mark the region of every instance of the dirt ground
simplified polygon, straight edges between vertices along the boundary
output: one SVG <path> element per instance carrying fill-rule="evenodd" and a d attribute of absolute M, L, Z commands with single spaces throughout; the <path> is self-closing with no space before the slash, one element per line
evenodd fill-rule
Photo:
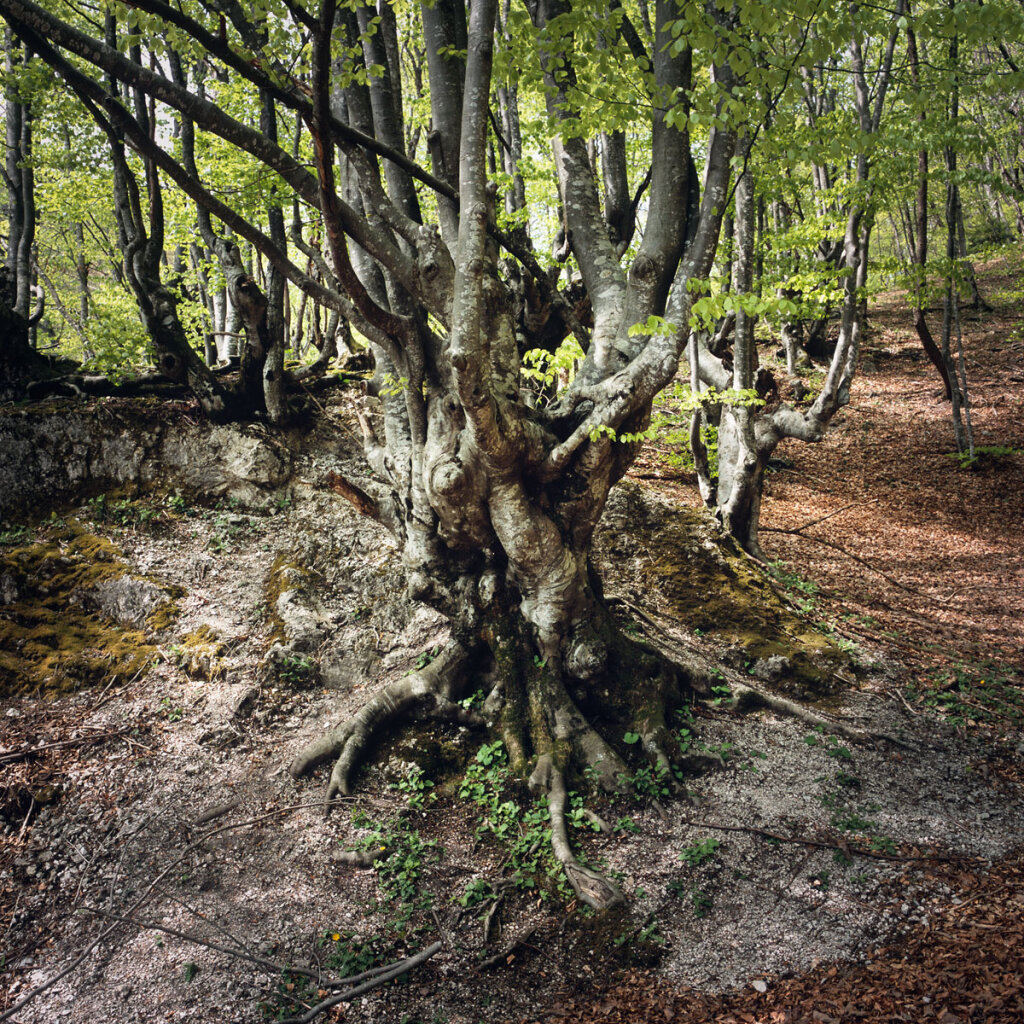
<path fill-rule="evenodd" d="M 806 617 L 853 653 L 855 685 L 824 708 L 831 718 L 894 740 L 861 744 L 773 711 L 735 715 L 720 701 L 679 720 L 679 736 L 716 766 L 686 780 L 687 800 L 667 798 L 657 779 L 637 773 L 638 798 L 576 807 L 573 842 L 628 895 L 625 908 L 598 918 L 577 907 L 546 869 L 542 808 L 521 805 L 485 735 L 466 729 L 410 730 L 380 752 L 360 777 L 355 797 L 323 816 L 323 775 L 296 783 L 282 768 L 305 742 L 358 706 L 373 687 L 424 662 L 444 639 L 444 623 L 395 599 L 400 580 L 390 542 L 316 484 L 330 466 L 309 456 L 286 490 L 257 503 L 204 506 L 170 498 L 86 504 L 28 532 L 3 534 L 7 546 L 42 540 L 66 551 L 77 531 L 109 538 L 129 575 L 175 589 L 176 616 L 149 629 L 155 663 L 132 679 L 50 698 L 12 691 L 3 699 L 0 738 L 0 1021 L 256 1021 L 290 1019 L 339 990 L 331 982 L 441 946 L 410 973 L 329 1010 L 319 1019 L 467 1024 L 514 1021 L 1018 1021 L 1022 1020 L 1022 757 L 1024 373 L 1019 267 L 993 264 L 982 279 L 994 310 L 966 317 L 967 360 L 977 444 L 989 447 L 972 470 L 959 468 L 940 388 L 894 296 L 876 309 L 851 404 L 822 444 L 780 449 L 768 483 L 762 522 L 776 580 Z M 635 475 L 676 501 L 694 502 L 690 481 L 662 460 L 644 459 Z M 648 638 L 691 648 L 703 642 L 683 622 L 662 623 Z M 593 832 L 584 810 L 594 811 L 612 828 Z M 608 565 L 609 594 L 627 588 Z M 354 864 L 353 848 L 377 867 Z"/>

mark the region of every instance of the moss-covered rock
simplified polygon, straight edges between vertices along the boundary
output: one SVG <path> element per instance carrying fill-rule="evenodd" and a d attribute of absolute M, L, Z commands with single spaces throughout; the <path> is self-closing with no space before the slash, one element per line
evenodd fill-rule
<path fill-rule="evenodd" d="M 0 694 L 31 692 L 58 693 L 111 681 L 124 681 L 142 672 L 154 659 L 157 651 L 148 641 L 149 618 L 170 621 L 176 613 L 175 599 L 182 591 L 130 573 L 117 548 L 110 541 L 89 532 L 73 520 L 43 531 L 37 541 L 0 551 Z"/>
<path fill-rule="evenodd" d="M 849 657 L 790 606 L 773 587 L 771 579 L 706 512 L 677 505 L 630 482 L 613 491 L 595 548 L 599 563 L 605 567 L 616 588 L 627 590 L 641 609 L 648 600 L 654 602 L 656 610 L 685 629 L 726 643 L 725 657 L 731 663 L 779 689 L 800 695 L 823 695 L 837 690 L 836 672 L 849 665 Z"/>
<path fill-rule="evenodd" d="M 265 600 L 273 630 L 272 639 L 294 651 L 309 652 L 319 649 L 326 637 L 330 625 L 328 615 L 317 595 L 317 582 L 313 574 L 294 553 L 281 553 L 275 559 L 268 574 L 265 590 Z"/>
<path fill-rule="evenodd" d="M 203 625 L 176 641 L 169 652 L 190 678 L 210 681 L 221 678 L 226 674 L 229 666 L 225 658 L 226 650 L 225 645 L 220 641 L 217 631 L 209 625 Z"/>

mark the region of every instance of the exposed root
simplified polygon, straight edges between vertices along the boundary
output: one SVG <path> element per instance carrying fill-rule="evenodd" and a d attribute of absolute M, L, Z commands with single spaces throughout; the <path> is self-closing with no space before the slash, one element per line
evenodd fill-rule
<path fill-rule="evenodd" d="M 350 776 L 378 730 L 412 712 L 425 710 L 433 716 L 463 725 L 480 726 L 483 722 L 479 716 L 454 703 L 466 681 L 465 668 L 470 654 L 460 642 L 450 640 L 439 656 L 427 666 L 389 684 L 354 715 L 308 746 L 290 765 L 289 770 L 295 779 L 332 758 L 336 759 L 325 796 L 325 803 L 350 792 Z"/>
<path fill-rule="evenodd" d="M 611 794 L 629 791 L 631 773 L 621 755 L 597 732 L 582 709 L 596 694 L 593 680 L 568 672 L 557 655 L 542 659 L 525 643 L 508 642 L 501 648 L 484 641 L 493 655 L 494 686 L 485 703 L 486 716 L 502 735 L 512 771 L 521 778 L 533 766 L 528 785 L 547 797 L 551 851 L 580 902 L 600 911 L 624 901 L 623 894 L 611 880 L 577 860 L 567 832 L 567 779 L 580 769 L 598 786 Z M 469 683 L 472 651 L 454 639 L 431 664 L 387 685 L 355 714 L 305 749 L 289 768 L 296 777 L 333 758 L 334 762 L 325 800 L 349 794 L 353 770 L 378 732 L 410 714 L 435 716 L 464 725 L 484 726 L 484 719 L 455 703 Z M 669 757 L 675 741 L 666 721 L 667 709 L 678 705 L 686 691 L 695 692 L 693 676 L 657 651 L 619 636 L 613 638 L 601 676 L 617 689 L 625 691 L 625 710 L 648 762 L 673 790 L 680 768 L 693 773 L 724 764 L 724 759 L 695 752 L 679 757 Z M 793 701 L 733 679 L 734 710 L 763 707 L 860 743 L 878 740 L 900 743 L 896 737 L 864 731 L 831 719 Z M 490 935 L 501 900 L 498 892 L 486 917 L 485 932 Z M 588 818 L 605 832 L 609 825 L 592 813 Z M 668 812 L 655 800 L 654 808 L 668 821 Z M 352 866 L 364 866 L 358 855 L 352 855 Z"/>
<path fill-rule="evenodd" d="M 543 755 L 538 761 L 537 766 L 530 780 L 531 788 L 546 789 L 552 836 L 552 852 L 562 866 L 569 881 L 580 900 L 597 910 L 603 910 L 623 900 L 622 892 L 605 876 L 581 864 L 573 855 L 568 836 L 565 814 L 567 795 L 563 773 L 554 764 L 549 755 Z"/>
<path fill-rule="evenodd" d="M 521 946 L 525 945 L 535 932 L 535 926 L 530 925 L 516 935 L 502 950 L 482 961 L 478 966 L 477 971 L 483 971 L 498 966 L 507 964 L 512 956 Z"/>
<path fill-rule="evenodd" d="M 578 727 L 572 739 L 579 756 L 584 764 L 593 771 L 596 780 L 605 792 L 617 794 L 625 792 L 627 787 L 623 781 L 629 774 L 626 764 L 619 756 L 593 728 L 585 724 L 582 728 Z"/>
<path fill-rule="evenodd" d="M 905 749 L 914 749 L 913 745 L 889 733 L 861 730 L 822 715 L 789 699 L 753 688 L 747 685 L 732 683 L 733 701 L 733 709 L 739 711 L 760 707 L 770 709 L 808 724 L 814 727 L 819 727 L 855 742 L 867 744 L 873 741 L 882 740 Z"/>

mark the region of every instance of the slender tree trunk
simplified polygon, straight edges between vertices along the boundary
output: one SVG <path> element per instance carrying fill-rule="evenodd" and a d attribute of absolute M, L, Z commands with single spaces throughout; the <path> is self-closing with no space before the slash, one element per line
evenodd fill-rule
<path fill-rule="evenodd" d="M 308 298 L 306 293 L 302 292 L 299 297 L 299 301 L 293 320 L 291 338 L 291 346 L 297 359 L 301 359 L 305 351 L 306 338 L 305 333 L 305 323 Z"/>
<path fill-rule="evenodd" d="M 963 206 L 958 188 L 956 206 L 956 221 L 958 248 L 958 253 L 961 260 L 965 278 L 970 294 L 970 308 L 977 310 L 990 308 L 980 294 L 973 262 L 967 259 L 968 254 L 963 211 Z"/>
<path fill-rule="evenodd" d="M 264 401 L 270 423 L 283 424 L 287 418 L 287 407 L 285 395 L 284 354 L 287 328 L 284 307 L 288 281 L 274 265 L 268 267 L 266 322 L 268 343 L 263 369 Z M 284 216 L 280 201 L 272 195 L 268 213 L 271 240 L 283 251 L 288 246 Z M 276 144 L 278 137 L 277 119 L 273 99 L 268 92 L 261 94 L 261 131 L 268 140 Z"/>
<path fill-rule="evenodd" d="M 8 243 L 5 266 L 0 269 L 0 395 L 11 398 L 18 388 L 33 377 L 48 374 L 48 364 L 33 350 L 34 328 L 43 315 L 43 292 L 38 292 L 35 311 L 32 309 L 33 257 L 36 220 L 34 177 L 32 166 L 32 106 L 19 94 L 18 71 L 30 55 L 15 42 L 12 32 L 8 28 L 5 39 L 5 65 L 8 77 L 5 96 L 6 138 L 5 171 L 7 199 Z"/>
<path fill-rule="evenodd" d="M 218 418 L 229 414 L 224 392 L 210 371 L 191 347 L 178 314 L 176 295 L 161 281 L 161 265 L 164 254 L 164 214 L 162 190 L 157 166 L 150 160 L 144 160 L 147 205 L 143 207 L 139 183 L 126 158 L 124 140 L 117 129 L 93 107 L 107 139 L 114 169 L 115 212 L 126 277 L 138 302 L 141 316 L 155 350 L 157 369 L 169 379 L 188 386 L 208 415 Z M 144 93 L 135 89 L 130 95 L 136 119 L 147 136 L 156 131 Z M 117 26 L 113 14 L 106 15 L 106 35 L 113 46 L 117 44 Z M 134 45 L 128 48 L 131 59 L 137 66 L 142 64 L 141 47 Z M 119 83 L 110 80 L 109 85 L 113 95 L 121 95 Z"/>
<path fill-rule="evenodd" d="M 948 145 L 945 151 L 947 179 L 945 211 L 946 221 L 946 257 L 948 272 L 944 297 L 941 351 L 948 379 L 959 384 L 951 388 L 951 410 L 954 434 L 959 453 L 968 452 L 974 445 L 964 425 L 963 406 L 966 399 L 966 378 L 959 378 L 951 347 L 954 321 L 959 322 L 959 286 L 957 270 L 958 243 L 957 222 L 959 203 L 958 186 L 956 182 L 958 156 L 954 145 Z M 955 76 L 950 98 L 950 122 L 955 126 L 959 117 L 959 80 Z M 949 43 L 949 64 L 957 70 L 959 61 L 959 38 L 954 34 Z M 953 7 L 954 0 L 949 0 L 949 7 Z"/>
<path fill-rule="evenodd" d="M 752 556 L 762 557 L 757 535 L 764 464 L 761 459 L 755 434 L 755 412 L 751 405 L 740 402 L 723 406 L 719 430 L 719 476 L 717 498 L 719 514 L 724 527 Z M 754 257 L 754 240 L 756 224 L 752 171 L 748 160 L 746 170 L 737 178 L 735 190 L 735 240 L 732 291 L 740 297 L 753 292 Z M 741 304 L 736 316 L 732 387 L 737 391 L 752 391 L 755 382 L 758 360 L 754 336 L 756 317 L 748 313 Z M 749 142 L 741 142 L 739 149 L 745 157 L 749 151 Z"/>
<path fill-rule="evenodd" d="M 20 158 L 21 216 L 15 256 L 15 274 L 17 282 L 15 309 L 22 318 L 29 320 L 32 304 L 33 266 L 32 261 L 36 232 L 36 214 L 33 161 L 33 116 L 31 104 L 23 104 L 21 108 L 19 145 L 17 151 Z"/>
<path fill-rule="evenodd" d="M 924 350 L 942 378 L 947 401 L 952 399 L 952 384 L 947 361 L 931 334 L 925 314 L 926 294 L 927 289 L 929 154 L 926 148 L 918 150 L 917 169 L 917 184 L 915 196 L 915 225 L 913 306 L 914 326 Z M 912 29 L 907 29 L 908 61 L 915 90 L 920 90 L 919 64 L 916 35 Z M 922 127 L 927 116 L 923 108 L 917 117 Z"/>

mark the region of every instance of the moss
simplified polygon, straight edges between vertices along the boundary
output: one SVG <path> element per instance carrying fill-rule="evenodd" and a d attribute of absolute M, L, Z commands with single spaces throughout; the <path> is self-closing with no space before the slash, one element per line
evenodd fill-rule
<path fill-rule="evenodd" d="M 617 530 L 614 524 L 600 537 L 599 552 L 602 560 L 629 574 L 632 589 L 658 595 L 660 611 L 691 630 L 723 641 L 737 650 L 737 667 L 776 656 L 786 657 L 792 667 L 778 685 L 794 692 L 828 693 L 836 688 L 835 671 L 851 664 L 848 656 L 791 608 L 776 591 L 767 576 L 705 512 L 653 503 L 634 486 L 626 485 L 624 491 L 623 523 Z"/>
<path fill-rule="evenodd" d="M 160 632 L 170 628 L 180 615 L 180 607 L 175 600 L 169 600 L 162 603 L 147 616 L 146 622 L 148 629 L 152 632 Z M 184 588 L 172 587 L 168 590 L 174 598 L 185 596 Z"/>
<path fill-rule="evenodd" d="M 203 625 L 177 641 L 170 650 L 177 663 L 191 678 L 213 680 L 225 676 L 228 666 L 224 658 L 226 650 L 224 644 L 219 641 L 217 632 L 210 625 Z"/>
<path fill-rule="evenodd" d="M 101 584 L 123 578 L 130 573 L 114 544 L 87 531 L 74 519 L 46 532 L 42 540 L 0 553 L 0 576 L 9 600 L 0 607 L 0 695 L 40 691 L 55 694 L 112 681 L 125 681 L 141 673 L 157 655 L 143 630 L 125 628 L 96 609 L 89 596 Z M 167 601 L 153 613 L 167 619 L 172 614 Z"/>
<path fill-rule="evenodd" d="M 277 555 L 270 569 L 264 591 L 264 597 L 271 629 L 271 643 L 287 644 L 288 639 L 284 623 L 278 612 L 278 604 L 282 595 L 290 591 L 303 589 L 311 578 L 308 570 L 297 561 L 293 553 L 282 553 Z"/>

